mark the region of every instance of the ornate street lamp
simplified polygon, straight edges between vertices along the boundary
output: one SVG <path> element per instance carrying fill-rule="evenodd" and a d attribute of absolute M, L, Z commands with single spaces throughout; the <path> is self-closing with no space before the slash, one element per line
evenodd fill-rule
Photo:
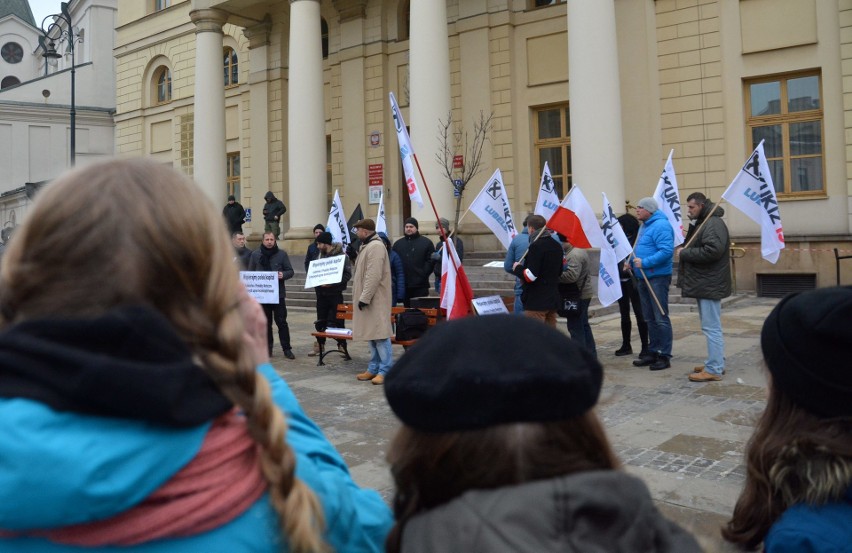
<path fill-rule="evenodd" d="M 76 148 L 76 120 L 75 97 L 75 38 L 70 13 L 68 7 L 68 2 L 61 2 L 61 13 L 49 15 L 42 21 L 41 29 L 43 36 L 39 38 L 44 51 L 42 56 L 47 59 L 56 59 L 61 58 L 62 54 L 58 53 L 56 47 L 58 41 L 61 47 L 62 41 L 67 39 L 68 46 L 71 56 L 71 85 L 70 118 L 70 166 L 75 166 Z M 49 24 L 45 25 L 50 19 Z"/>

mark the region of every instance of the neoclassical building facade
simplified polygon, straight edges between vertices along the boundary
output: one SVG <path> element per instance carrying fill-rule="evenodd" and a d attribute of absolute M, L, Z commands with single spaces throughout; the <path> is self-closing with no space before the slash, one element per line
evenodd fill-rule
<path fill-rule="evenodd" d="M 736 263 L 739 289 L 829 285 L 835 281 L 834 247 L 852 255 L 852 25 L 852 0 L 290 0 L 119 0 L 116 40 L 116 152 L 155 157 L 192 175 L 217 206 L 232 192 L 254 214 L 246 229 L 257 239 L 262 229 L 263 194 L 271 190 L 289 206 L 284 222 L 287 243 L 301 250 L 315 224 L 326 220 L 331 197 L 338 190 L 347 213 L 359 203 L 367 216 L 376 216 L 378 193 L 382 191 L 391 234 L 399 236 L 405 216 L 416 216 L 427 233 L 435 226 L 433 210 L 409 204 L 387 94 L 395 93 L 439 213 L 452 220 L 455 208 L 452 185 L 437 161 L 439 122 L 451 118 L 470 133 L 481 114 L 493 114 L 493 127 L 482 155 L 482 171 L 469 184 L 461 205 L 463 213 L 494 170 L 501 169 L 514 214 L 520 220 L 535 205 L 542 166 L 547 160 L 561 197 L 576 183 L 597 210 L 604 191 L 617 210 L 653 192 L 666 158 L 672 149 L 683 204 L 688 194 L 699 190 L 716 202 L 758 142 L 763 138 L 778 196 L 788 248 L 775 266 L 760 259 L 758 226 L 727 205 L 725 218 L 742 256 Z M 498 242 L 473 215 L 465 215 L 459 229 L 475 250 L 499 250 Z M 843 282 L 852 282 L 852 266 L 843 269 Z"/>

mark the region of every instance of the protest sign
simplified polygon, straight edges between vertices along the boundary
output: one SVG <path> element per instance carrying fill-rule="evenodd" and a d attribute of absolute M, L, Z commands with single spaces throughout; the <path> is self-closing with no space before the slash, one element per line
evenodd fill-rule
<path fill-rule="evenodd" d="M 276 271 L 240 271 L 240 278 L 249 294 L 252 297 L 261 304 L 279 304 L 279 283 Z"/>
<path fill-rule="evenodd" d="M 325 284 L 337 284 L 341 282 L 346 255 L 337 255 L 330 257 L 317 259 L 310 262 L 306 276 L 305 289 L 312 288 Z"/>
<path fill-rule="evenodd" d="M 497 295 L 496 295 L 473 299 L 472 303 L 477 315 L 508 314 L 508 310 L 501 297 Z"/>

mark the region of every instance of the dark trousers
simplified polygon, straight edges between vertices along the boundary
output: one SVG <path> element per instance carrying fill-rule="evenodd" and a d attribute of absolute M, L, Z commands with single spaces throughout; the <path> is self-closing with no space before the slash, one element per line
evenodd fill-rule
<path fill-rule="evenodd" d="M 337 318 L 337 305 L 343 303 L 343 294 L 339 293 L 332 295 L 321 295 L 317 294 L 316 313 L 318 321 L 325 321 L 326 328 L 344 328 L 344 321 Z M 321 344 L 325 344 L 325 338 L 319 337 L 316 340 Z M 336 340 L 340 344 L 346 340 Z"/>
<path fill-rule="evenodd" d="M 271 355 L 273 344 L 273 335 L 272 326 L 273 318 L 278 329 L 279 341 L 284 351 L 291 349 L 289 329 L 287 321 L 287 310 L 284 302 L 284 298 L 280 298 L 280 304 L 262 304 L 263 309 L 267 320 L 267 329 L 268 347 Z"/>
<path fill-rule="evenodd" d="M 403 305 L 406 307 L 410 307 L 410 300 L 414 298 L 425 297 L 429 295 L 429 286 L 417 288 L 406 288 L 406 296 L 403 301 Z"/>
<path fill-rule="evenodd" d="M 591 299 L 580 299 L 578 302 L 579 313 L 575 315 L 566 317 L 567 327 L 572 339 L 586 347 L 597 358 L 596 346 L 588 319 L 588 311 Z"/>
<path fill-rule="evenodd" d="M 631 343 L 631 334 L 632 328 L 630 314 L 631 305 L 637 322 L 637 326 L 641 344 L 641 351 L 645 352 L 648 348 L 648 327 L 643 316 L 638 290 L 634 284 L 634 280 L 630 278 L 625 281 L 621 281 L 622 295 L 618 301 L 621 319 L 621 329 L 623 340 L 623 346 L 629 346 Z"/>

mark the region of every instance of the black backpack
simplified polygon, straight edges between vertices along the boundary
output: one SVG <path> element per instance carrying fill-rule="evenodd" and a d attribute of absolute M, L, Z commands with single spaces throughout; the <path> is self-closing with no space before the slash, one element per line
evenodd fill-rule
<path fill-rule="evenodd" d="M 428 317 L 424 312 L 418 309 L 405 309 L 407 310 L 396 315 L 396 330 L 395 339 L 398 341 L 404 341 L 418 339 L 425 333 L 428 328 Z"/>

